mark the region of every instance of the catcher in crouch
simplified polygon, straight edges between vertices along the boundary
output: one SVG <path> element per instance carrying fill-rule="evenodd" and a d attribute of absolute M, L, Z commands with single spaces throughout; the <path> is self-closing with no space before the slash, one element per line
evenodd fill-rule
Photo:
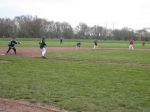
<path fill-rule="evenodd" d="M 16 55 L 16 50 L 15 46 L 16 44 L 20 44 L 20 42 L 18 42 L 14 39 L 16 38 L 12 38 L 12 40 L 8 43 L 8 47 L 9 47 L 6 53 L 7 55 L 12 48 L 14 52 Z"/>

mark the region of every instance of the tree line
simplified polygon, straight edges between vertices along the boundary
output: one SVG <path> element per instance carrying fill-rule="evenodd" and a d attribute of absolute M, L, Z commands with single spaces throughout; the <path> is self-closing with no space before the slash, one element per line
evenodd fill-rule
<path fill-rule="evenodd" d="M 71 38 L 78 39 L 92 39 L 111 40 L 127 40 L 130 38 L 134 39 L 135 40 L 146 40 L 146 41 L 150 40 L 150 32 L 145 28 L 137 30 L 136 31 L 130 28 L 126 27 L 125 27 L 121 29 L 111 29 L 97 25 L 95 25 L 91 27 L 84 23 L 79 23 L 74 29 L 69 23 L 65 22 L 59 22 L 49 21 L 45 19 L 38 18 L 37 16 L 25 15 L 21 16 L 18 16 L 13 19 L 7 18 L 0 18 L 0 38 L 16 37 L 19 38 L 39 38 L 43 37 L 50 38 L 60 38 L 73 39 Z"/>

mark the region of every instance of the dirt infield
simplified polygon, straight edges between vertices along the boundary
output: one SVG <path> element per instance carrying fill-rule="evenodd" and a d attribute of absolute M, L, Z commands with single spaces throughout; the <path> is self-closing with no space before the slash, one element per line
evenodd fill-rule
<path fill-rule="evenodd" d="M 36 57 L 40 57 L 41 56 L 40 51 L 41 50 L 37 47 L 20 47 L 16 48 L 17 50 L 17 56 L 23 56 Z M 91 50 L 91 48 L 82 48 L 78 49 L 71 47 L 47 47 L 46 50 L 47 48 L 47 52 L 59 52 L 70 51 L 85 50 Z M 6 52 L 8 48 L 6 47 L 0 47 L 0 55 L 4 55 Z M 8 55 L 14 55 L 14 54 L 13 50 L 11 50 Z"/>
<path fill-rule="evenodd" d="M 63 52 L 70 51 L 85 50 L 128 50 L 128 48 L 100 48 L 96 49 L 90 48 L 83 48 L 77 49 L 74 47 L 47 47 L 46 50 L 47 48 L 47 52 Z M 34 57 L 38 57 L 42 56 L 40 54 L 40 49 L 37 47 L 18 47 L 17 50 L 17 56 L 25 56 Z M 5 55 L 6 52 L 8 48 L 6 47 L 0 47 L 0 55 Z M 150 51 L 150 49 L 138 49 L 140 48 L 134 50 Z M 8 55 L 14 55 L 14 52 L 11 50 Z"/>

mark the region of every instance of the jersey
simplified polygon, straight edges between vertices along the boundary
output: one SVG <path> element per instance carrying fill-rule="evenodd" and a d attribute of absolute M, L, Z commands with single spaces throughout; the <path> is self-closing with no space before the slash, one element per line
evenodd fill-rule
<path fill-rule="evenodd" d="M 76 45 L 79 47 L 81 46 L 81 43 L 79 42 L 78 41 Z"/>
<path fill-rule="evenodd" d="M 40 46 L 41 49 L 45 47 L 46 45 L 45 40 L 44 42 L 43 40 L 39 42 Z"/>
<path fill-rule="evenodd" d="M 133 45 L 133 40 L 130 40 L 130 44 Z"/>
<path fill-rule="evenodd" d="M 17 44 L 18 43 L 14 40 L 11 40 L 8 45 L 10 47 L 14 47 L 16 43 Z"/>
<path fill-rule="evenodd" d="M 94 41 L 94 43 L 97 47 L 97 41 Z"/>

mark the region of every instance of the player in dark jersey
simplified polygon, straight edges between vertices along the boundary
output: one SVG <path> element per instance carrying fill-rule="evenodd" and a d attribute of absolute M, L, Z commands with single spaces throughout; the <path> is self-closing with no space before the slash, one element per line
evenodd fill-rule
<path fill-rule="evenodd" d="M 44 47 L 46 47 L 45 38 L 42 38 L 42 39 L 39 43 L 41 51 L 41 54 L 43 58 L 47 58 L 45 56 L 46 52 L 46 48 Z"/>
<path fill-rule="evenodd" d="M 63 37 L 60 37 L 60 44 L 63 44 Z"/>
<path fill-rule="evenodd" d="M 15 46 L 16 44 L 20 44 L 20 42 L 17 42 L 15 39 L 14 37 L 8 44 L 8 48 L 9 47 L 6 53 L 7 55 L 12 48 L 14 52 L 16 55 L 16 50 Z"/>
<path fill-rule="evenodd" d="M 81 42 L 79 40 L 76 44 L 76 49 L 80 48 L 81 46 Z"/>
<path fill-rule="evenodd" d="M 97 40 L 95 40 L 94 43 L 94 49 L 97 48 Z"/>

